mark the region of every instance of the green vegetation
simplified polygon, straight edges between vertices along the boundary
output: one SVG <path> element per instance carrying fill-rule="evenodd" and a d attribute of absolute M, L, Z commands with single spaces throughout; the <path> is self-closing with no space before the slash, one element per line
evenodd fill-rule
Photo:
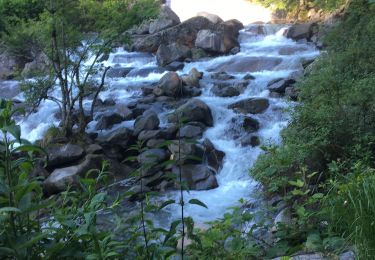
<path fill-rule="evenodd" d="M 314 9 L 317 11 L 321 10 L 324 12 L 328 12 L 333 11 L 348 2 L 348 0 L 249 0 L 262 5 L 275 11 L 285 11 L 288 18 L 297 18 L 301 20 L 305 20 L 307 16 L 309 10 Z"/>
<path fill-rule="evenodd" d="M 6 7 L 12 4 L 7 1 L 3 2 L 6 27 L 5 31 L 1 35 L 2 46 L 5 51 L 24 63 L 31 61 L 45 54 L 46 63 L 42 77 L 37 78 L 35 82 L 25 81 L 22 88 L 30 105 L 36 108 L 42 100 L 48 99 L 53 101 L 59 106 L 62 117 L 63 132 L 68 136 L 72 135 L 73 125 L 77 125 L 80 133 L 83 133 L 87 125 L 93 119 L 94 105 L 97 97 L 104 87 L 104 78 L 109 68 L 103 68 L 98 62 L 100 58 L 108 53 L 115 42 L 124 42 L 126 38 L 123 33 L 132 26 L 157 15 L 158 11 L 158 3 L 153 0 L 141 0 L 135 1 L 119 0 L 113 1 L 81 0 L 77 1 L 64 0 L 60 1 L 41 1 L 39 12 L 31 10 L 19 16 L 17 22 L 11 22 L 14 14 L 6 12 Z M 83 104 L 88 94 L 95 97 L 89 113 L 84 111 Z M 27 0 L 20 1 L 13 7 L 22 10 L 32 3 Z M 61 99 L 54 97 L 49 93 L 59 85 Z M 93 80 L 99 73 L 102 77 L 102 81 Z M 78 119 L 74 123 L 73 115 L 78 114 Z M 38 75 L 38 71 L 30 71 L 33 75 Z M 44 76 L 49 73 L 49 78 Z"/>
<path fill-rule="evenodd" d="M 206 207 L 198 200 L 184 201 L 183 194 L 186 185 L 180 179 L 181 201 L 170 200 L 156 203 L 153 199 L 157 194 L 143 190 L 144 172 L 155 165 L 143 165 L 133 173 L 140 183 L 141 190 L 109 196 L 105 190 L 107 176 L 105 163 L 100 171 L 91 171 L 65 192 L 49 197 L 43 194 L 42 179 L 34 177 L 33 169 L 46 161 L 44 150 L 20 138 L 20 127 L 14 122 L 11 102 L 0 101 L 0 159 L 0 257 L 7 259 L 67 259 L 165 259 L 173 256 L 192 259 L 268 259 L 283 255 L 288 256 L 300 251 L 313 252 L 319 251 L 333 256 L 353 246 L 360 259 L 375 259 L 374 225 L 375 203 L 375 103 L 375 63 L 375 52 L 373 46 L 375 39 L 375 1 L 357 0 L 350 3 L 345 18 L 326 35 L 327 51 L 314 63 L 303 81 L 298 84 L 301 104 L 294 109 L 290 124 L 282 133 L 284 143 L 280 146 L 264 147 L 265 154 L 260 157 L 250 174 L 263 184 L 267 196 L 280 195 L 291 218 L 290 223 L 268 224 L 262 212 L 250 214 L 246 207 L 236 208 L 220 220 L 212 222 L 208 229 L 196 228 L 193 219 L 183 215 L 184 205 L 188 203 Z M 94 0 L 62 1 L 0 0 L 0 26 L 1 40 L 7 51 L 26 61 L 31 61 L 36 51 L 44 51 L 50 62 L 50 77 L 36 78 L 35 82 L 26 82 L 22 87 L 31 106 L 38 106 L 42 99 L 52 99 L 61 106 L 63 129 L 51 128 L 40 146 L 48 144 L 54 137 L 71 135 L 74 123 L 71 116 L 78 111 L 80 116 L 78 124 L 80 132 L 85 130 L 87 115 L 92 119 L 93 107 L 89 116 L 84 113 L 82 104 L 86 95 L 99 93 L 103 87 L 103 81 L 96 83 L 90 79 L 100 72 L 103 79 L 108 68 L 100 68 L 97 61 L 110 50 L 113 43 L 119 41 L 122 32 L 131 26 L 155 15 L 157 10 L 155 1 L 98 1 Z M 169 229 L 158 228 L 152 221 L 153 217 L 170 204 L 179 204 L 182 217 L 171 224 Z M 256 0 L 265 5 L 288 10 L 299 9 L 301 1 Z M 118 210 L 123 200 L 134 196 L 139 199 L 139 208 L 125 215 Z M 309 1 L 324 10 L 332 10 L 345 1 Z M 56 84 L 60 87 L 63 99 L 58 100 L 49 95 Z M 139 153 L 145 150 L 140 142 L 129 149 Z M 106 226 L 100 221 L 103 212 L 111 216 Z M 93 55 L 95 59 L 88 66 L 81 65 Z M 175 159 L 163 163 L 175 166 L 180 160 Z M 272 239 L 262 235 L 273 229 Z M 87 48 L 82 48 L 84 40 Z"/>
<path fill-rule="evenodd" d="M 281 194 L 292 207 L 294 217 L 299 221 L 306 215 L 305 223 L 312 223 L 308 230 L 299 230 L 301 236 L 314 233 L 319 235 L 318 245 L 324 245 L 324 239 L 329 239 L 336 234 L 355 246 L 361 259 L 373 259 L 375 255 L 372 218 L 374 201 L 373 192 L 375 188 L 373 180 L 375 127 L 374 106 L 375 95 L 373 90 L 375 83 L 375 67 L 373 62 L 375 54 L 371 44 L 375 39 L 375 6 L 369 1 L 352 1 L 343 21 L 328 34 L 325 40 L 328 46 L 327 52 L 313 64 L 313 69 L 299 85 L 301 105 L 296 108 L 289 126 L 282 132 L 284 143 L 281 147 L 267 147 L 265 155 L 261 156 L 252 172 L 253 176 L 265 185 L 268 193 Z M 319 204 L 309 203 L 314 196 L 320 197 Z M 324 222 L 329 224 L 322 229 L 317 228 Z M 310 236 L 305 236 L 307 244 Z M 320 250 L 318 246 L 313 250 Z"/>

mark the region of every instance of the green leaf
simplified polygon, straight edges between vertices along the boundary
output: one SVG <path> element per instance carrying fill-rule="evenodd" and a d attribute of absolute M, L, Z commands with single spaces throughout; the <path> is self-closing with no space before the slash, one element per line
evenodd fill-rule
<path fill-rule="evenodd" d="M 4 208 L 0 208 L 0 213 L 5 213 L 10 212 L 21 213 L 21 210 L 17 208 L 13 207 L 2 207 Z"/>
<path fill-rule="evenodd" d="M 302 188 L 304 186 L 304 182 L 302 180 L 298 180 L 296 181 L 289 181 L 288 183 L 293 186 L 300 188 Z"/>
<path fill-rule="evenodd" d="M 189 199 L 189 204 L 192 204 L 200 206 L 208 209 L 208 208 L 204 203 L 197 199 L 191 199 L 190 201 Z"/>
<path fill-rule="evenodd" d="M 158 210 L 160 210 L 166 207 L 167 206 L 172 204 L 175 203 L 175 200 L 171 200 L 173 199 L 169 200 L 168 200 L 164 202 L 159 206 Z"/>

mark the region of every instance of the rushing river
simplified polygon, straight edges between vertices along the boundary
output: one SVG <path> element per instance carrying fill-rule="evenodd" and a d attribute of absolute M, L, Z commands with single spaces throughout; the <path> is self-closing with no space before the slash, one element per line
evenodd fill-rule
<path fill-rule="evenodd" d="M 272 80 L 278 78 L 285 78 L 294 73 L 302 73 L 301 61 L 315 58 L 319 53 L 314 46 L 304 43 L 298 43 L 284 37 L 282 33 L 286 30 L 282 26 L 266 25 L 261 35 L 255 33 L 251 28 L 258 25 L 253 25 L 241 31 L 240 36 L 241 51 L 235 55 L 207 59 L 196 62 L 187 63 L 182 71 L 178 71 L 179 74 L 187 74 L 193 67 L 204 73 L 204 77 L 201 81 L 202 95 L 198 98 L 205 102 L 211 108 L 214 119 L 214 127 L 208 129 L 202 137 L 210 139 L 217 149 L 224 151 L 226 155 L 224 161 L 223 167 L 217 175 L 219 187 L 213 190 L 201 191 L 193 191 L 185 194 L 185 199 L 196 198 L 202 201 L 207 205 L 208 209 L 193 205 L 186 205 L 186 214 L 194 217 L 195 221 L 202 223 L 211 220 L 222 217 L 229 207 L 238 205 L 240 199 L 254 200 L 257 184 L 249 175 L 249 170 L 262 151 L 259 147 L 243 146 L 234 138 L 234 132 L 241 136 L 241 130 L 239 126 L 234 125 L 232 119 L 235 114 L 232 110 L 227 108 L 228 105 L 245 98 L 252 97 L 265 97 L 269 99 L 270 105 L 266 112 L 252 116 L 260 122 L 260 129 L 257 134 L 260 138 L 261 144 L 280 143 L 280 131 L 288 124 L 288 114 L 285 109 L 293 105 L 293 103 L 283 98 L 271 98 L 266 85 Z M 143 95 L 140 87 L 157 82 L 166 72 L 159 73 L 154 69 L 157 65 L 155 57 L 149 54 L 127 52 L 122 49 L 116 49 L 104 63 L 116 67 L 131 67 L 145 71 L 142 76 L 132 77 L 131 74 L 123 78 L 108 79 L 108 88 L 99 95 L 102 100 L 109 98 L 114 99 L 118 105 L 125 105 Z M 283 61 L 270 71 L 261 69 L 250 74 L 256 77 L 247 87 L 244 93 L 236 97 L 216 97 L 209 90 L 213 86 L 210 75 L 218 65 L 252 56 L 261 59 L 279 58 Z M 52 125 L 58 125 L 58 120 L 54 115 L 57 111 L 56 105 L 52 102 L 43 102 L 37 113 L 32 114 L 26 119 L 21 121 L 23 137 L 32 141 L 41 138 L 44 132 Z M 162 125 L 166 123 L 166 115 L 169 111 L 161 108 L 157 111 Z M 179 210 L 172 205 L 167 210 L 172 218 L 177 217 Z M 134 121 L 128 121 L 114 126 L 115 128 L 122 127 L 132 127 Z M 240 80 L 248 73 L 235 71 L 230 73 Z M 170 192 L 165 196 L 178 199 L 178 192 Z M 94 131 L 95 121 L 89 125 L 88 131 Z M 21 93 L 17 98 L 22 99 Z"/>

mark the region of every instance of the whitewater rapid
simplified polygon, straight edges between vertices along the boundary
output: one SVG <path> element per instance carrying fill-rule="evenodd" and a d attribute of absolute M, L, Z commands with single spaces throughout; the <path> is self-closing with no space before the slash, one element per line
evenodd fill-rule
<path fill-rule="evenodd" d="M 213 190 L 184 192 L 185 201 L 194 198 L 199 199 L 207 205 L 208 209 L 194 205 L 185 205 L 185 215 L 193 217 L 195 221 L 202 223 L 219 218 L 232 207 L 240 205 L 238 201 L 242 198 L 248 201 L 254 201 L 257 184 L 249 175 L 249 170 L 262 152 L 260 147 L 242 146 L 239 142 L 234 140 L 229 131 L 234 127 L 231 120 L 236 113 L 226 107 L 232 103 L 250 97 L 265 97 L 269 99 L 270 106 L 265 113 L 250 116 L 260 121 L 260 130 L 256 133 L 260 138 L 262 145 L 281 143 L 280 132 L 288 123 L 289 115 L 287 109 L 295 104 L 283 98 L 271 98 L 266 85 L 272 80 L 278 78 L 285 78 L 295 73 L 301 73 L 301 61 L 313 58 L 320 54 L 315 47 L 306 43 L 298 43 L 284 37 L 283 33 L 286 29 L 279 26 L 266 26 L 265 35 L 258 35 L 251 32 L 248 27 L 241 31 L 240 38 L 241 51 L 236 55 L 205 59 L 197 62 L 186 63 L 184 69 L 176 73 L 187 74 L 193 67 L 204 73 L 204 77 L 201 81 L 202 89 L 202 95 L 198 98 L 205 102 L 211 109 L 214 119 L 214 126 L 205 131 L 203 138 L 209 138 L 216 148 L 225 152 L 224 164 L 217 176 L 219 187 Z M 228 62 L 232 58 L 248 57 L 276 57 L 282 59 L 282 63 L 271 71 L 263 70 L 251 73 L 255 78 L 241 95 L 234 97 L 218 97 L 213 95 L 210 90 L 213 85 L 210 79 L 212 65 L 216 65 Z M 141 87 L 155 83 L 166 73 L 155 71 L 144 77 L 126 77 L 106 80 L 108 87 L 99 95 L 102 100 L 110 98 L 114 99 L 116 103 L 124 106 L 142 96 Z M 44 101 L 36 112 L 20 122 L 22 130 L 23 137 L 31 141 L 39 140 L 51 125 L 58 125 L 59 121 L 54 115 L 58 110 L 57 106 L 52 102 Z M 107 66 L 144 69 L 157 67 L 156 58 L 152 55 L 128 52 L 120 48 L 115 50 L 103 64 Z M 178 205 L 171 205 L 166 209 L 171 219 L 179 216 Z M 161 110 L 159 114 L 161 125 L 166 124 L 166 114 L 171 111 Z M 133 121 L 128 121 L 114 126 L 114 128 L 123 127 L 132 127 Z M 179 200 L 179 192 L 169 192 L 164 196 Z M 240 80 L 248 73 L 229 73 Z M 286 48 L 293 49 L 293 52 L 280 54 L 280 50 Z M 87 131 L 94 131 L 95 122 L 91 122 Z M 24 99 L 20 93 L 19 100 Z"/>

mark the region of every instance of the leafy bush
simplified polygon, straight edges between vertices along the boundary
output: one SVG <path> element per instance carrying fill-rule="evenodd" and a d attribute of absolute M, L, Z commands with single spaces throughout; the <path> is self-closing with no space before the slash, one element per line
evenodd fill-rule
<path fill-rule="evenodd" d="M 341 244 L 341 250 L 345 245 L 336 236 L 347 238 L 347 242 L 355 245 L 360 256 L 366 259 L 373 259 L 374 240 L 371 236 L 373 232 L 369 216 L 373 215 L 372 206 L 375 202 L 372 192 L 374 188 L 373 175 L 375 148 L 374 144 L 375 138 L 375 92 L 373 91 L 375 83 L 375 52 L 371 45 L 375 40 L 375 6 L 366 0 L 351 1 L 345 18 L 326 35 L 325 41 L 328 46 L 327 53 L 317 60 L 308 75 L 297 86 L 300 92 L 300 105 L 295 108 L 289 125 L 282 133 L 284 144 L 279 147 L 266 147 L 266 153 L 260 157 L 251 173 L 258 180 L 264 184 L 268 193 L 278 193 L 283 195 L 286 202 L 292 206 L 292 214 L 308 228 L 304 232 L 300 232 L 301 240 L 321 246 L 328 242 L 337 245 Z M 317 202 L 305 205 L 316 194 L 321 194 L 321 201 L 330 201 L 329 205 Z M 307 187 L 305 193 L 296 192 L 295 186 Z M 309 176 L 315 174 L 306 185 L 305 176 Z M 321 223 L 329 223 L 325 228 L 320 229 Z M 326 215 L 326 209 L 332 214 Z M 315 214 L 304 214 L 309 211 Z M 358 162 L 361 166 L 359 171 Z M 351 205 L 346 205 L 345 201 Z"/>
<path fill-rule="evenodd" d="M 342 233 L 345 238 L 355 245 L 358 253 L 359 259 L 375 259 L 375 241 L 373 235 L 375 231 L 374 214 L 375 216 L 375 179 L 374 170 L 365 166 L 360 162 L 359 162 L 353 166 L 353 167 L 349 177 L 345 180 L 341 180 L 331 193 L 327 202 L 327 207 L 333 229 Z"/>

